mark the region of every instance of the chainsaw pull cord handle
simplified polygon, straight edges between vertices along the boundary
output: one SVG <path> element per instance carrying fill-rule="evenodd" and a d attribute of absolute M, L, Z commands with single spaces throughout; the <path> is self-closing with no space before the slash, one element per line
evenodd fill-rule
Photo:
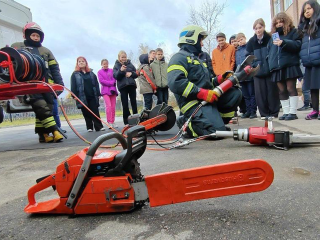
<path fill-rule="evenodd" d="M 98 137 L 92 144 L 89 148 L 86 155 L 77 177 L 70 193 L 67 200 L 66 205 L 68 208 L 72 209 L 75 201 L 88 171 L 91 163 L 91 161 L 96 151 L 103 142 L 110 139 L 115 138 L 120 142 L 123 148 L 123 149 L 127 149 L 127 143 L 123 136 L 121 134 L 117 133 L 108 133 Z"/>
<path fill-rule="evenodd" d="M 124 137 L 120 134 L 115 132 L 111 133 L 107 133 L 102 135 L 95 139 L 91 146 L 89 148 L 86 155 L 93 157 L 96 151 L 100 146 L 102 143 L 110 139 L 115 138 L 119 141 L 122 146 L 123 149 L 127 149 L 127 142 Z"/>

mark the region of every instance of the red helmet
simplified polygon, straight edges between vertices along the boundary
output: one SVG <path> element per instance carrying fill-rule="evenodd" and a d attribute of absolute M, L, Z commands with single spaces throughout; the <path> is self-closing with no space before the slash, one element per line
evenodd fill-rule
<path fill-rule="evenodd" d="M 31 34 L 35 32 L 39 34 L 40 36 L 40 42 L 42 43 L 44 38 L 44 34 L 41 28 L 37 23 L 33 22 L 30 22 L 26 24 L 23 29 L 23 33 L 25 37 L 26 38 L 30 37 Z"/>

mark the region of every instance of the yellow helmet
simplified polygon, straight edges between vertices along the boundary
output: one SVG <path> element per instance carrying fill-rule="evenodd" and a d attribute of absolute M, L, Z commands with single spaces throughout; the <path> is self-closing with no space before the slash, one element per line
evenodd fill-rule
<path fill-rule="evenodd" d="M 196 44 L 198 40 L 198 36 L 201 35 L 205 38 L 208 36 L 208 32 L 203 29 L 202 27 L 195 25 L 188 25 L 182 29 L 180 34 L 179 37 L 179 41 L 178 45 L 179 47 L 184 43 L 192 45 L 194 45 Z"/>

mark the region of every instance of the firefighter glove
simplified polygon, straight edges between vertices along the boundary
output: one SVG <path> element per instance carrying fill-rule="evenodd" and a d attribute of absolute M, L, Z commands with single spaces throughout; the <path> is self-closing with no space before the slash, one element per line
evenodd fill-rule
<path fill-rule="evenodd" d="M 211 103 L 215 101 L 218 101 L 218 97 L 215 92 L 216 91 L 200 88 L 200 91 L 198 92 L 197 97 L 198 99 L 203 100 L 207 102 Z"/>

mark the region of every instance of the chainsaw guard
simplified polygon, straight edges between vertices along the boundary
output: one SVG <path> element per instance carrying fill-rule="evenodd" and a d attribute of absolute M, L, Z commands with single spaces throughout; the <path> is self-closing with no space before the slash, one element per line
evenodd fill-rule
<path fill-rule="evenodd" d="M 262 191 L 268 188 L 271 184 L 273 182 L 274 174 L 272 167 L 266 162 L 262 160 L 247 160 L 236 162 L 216 165 L 173 172 L 154 175 L 145 177 L 146 186 L 148 190 L 150 205 L 152 207 L 204 199 L 226 196 L 246 193 Z"/>

